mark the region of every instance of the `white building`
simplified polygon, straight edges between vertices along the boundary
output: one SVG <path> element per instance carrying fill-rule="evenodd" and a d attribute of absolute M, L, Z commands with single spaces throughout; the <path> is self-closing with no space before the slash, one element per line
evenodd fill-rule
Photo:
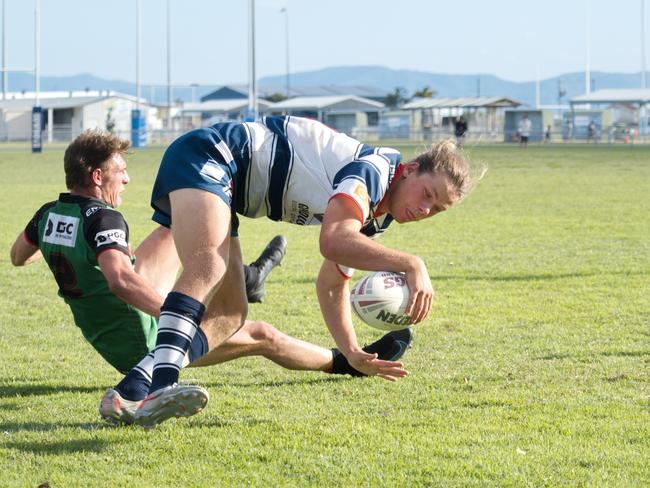
<path fill-rule="evenodd" d="M 39 105 L 43 110 L 43 138 L 44 142 L 61 141 L 69 141 L 85 130 L 96 128 L 104 130 L 110 129 L 121 137 L 130 139 L 131 129 L 131 111 L 137 107 L 136 97 L 111 91 L 71 91 L 69 92 L 39 92 Z M 29 140 L 31 136 L 31 115 L 35 102 L 35 95 L 32 91 L 23 93 L 8 93 L 7 98 L 0 101 L 0 140 Z M 140 108 L 145 114 L 148 129 L 159 129 L 161 124 L 157 116 L 157 108 L 147 105 L 141 100 Z"/>
<path fill-rule="evenodd" d="M 650 89 L 646 88 L 634 88 L 630 89 L 607 89 L 599 90 L 586 94 L 575 97 L 570 100 L 572 111 L 583 109 L 611 109 L 614 124 L 621 124 L 622 126 L 635 127 L 640 133 L 644 135 L 648 134 L 650 126 L 649 111 L 648 107 L 650 104 Z"/>

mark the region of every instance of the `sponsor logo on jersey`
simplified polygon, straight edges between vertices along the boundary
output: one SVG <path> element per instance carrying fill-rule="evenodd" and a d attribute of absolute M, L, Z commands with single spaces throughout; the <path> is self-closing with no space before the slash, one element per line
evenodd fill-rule
<path fill-rule="evenodd" d="M 296 219 L 296 223 L 299 225 L 305 225 L 310 215 L 309 208 L 309 206 L 303 203 L 298 203 L 298 213 Z"/>
<path fill-rule="evenodd" d="M 362 206 L 362 209 L 364 213 L 364 218 L 368 214 L 369 208 L 369 198 L 366 186 L 360 183 L 357 183 L 354 188 L 353 192 L 359 199 Z"/>
<path fill-rule="evenodd" d="M 70 247 L 74 247 L 79 225 L 79 218 L 77 217 L 67 216 L 54 213 L 50 213 L 48 216 L 45 230 L 43 238 L 43 242 Z"/>
<path fill-rule="evenodd" d="M 91 216 L 92 215 L 99 210 L 100 210 L 101 207 L 95 206 L 96 207 L 92 207 L 86 210 L 85 215 L 87 217 Z"/>
<path fill-rule="evenodd" d="M 116 244 L 124 247 L 128 247 L 126 240 L 126 232 L 121 229 L 112 229 L 99 232 L 95 235 L 95 239 L 97 247 L 110 244 Z"/>
<path fill-rule="evenodd" d="M 355 187 L 353 192 L 363 201 L 365 202 L 369 199 L 367 190 L 365 186 L 366 185 L 360 184 L 362 183 L 357 183 Z"/>

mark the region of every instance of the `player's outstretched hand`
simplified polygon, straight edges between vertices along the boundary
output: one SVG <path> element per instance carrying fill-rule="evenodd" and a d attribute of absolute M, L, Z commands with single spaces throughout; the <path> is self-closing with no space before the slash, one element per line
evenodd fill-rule
<path fill-rule="evenodd" d="M 410 316 L 415 324 L 419 323 L 426 318 L 431 308 L 433 299 L 434 293 L 428 271 L 422 259 L 415 257 L 414 264 L 412 268 L 406 272 L 406 278 L 409 289 L 409 302 L 406 308 L 406 314 Z"/>
<path fill-rule="evenodd" d="M 403 367 L 401 362 L 382 360 L 378 358 L 377 354 L 370 354 L 363 351 L 350 353 L 347 357 L 348 361 L 353 368 L 362 373 L 368 376 L 377 376 L 389 381 L 395 381 L 400 378 L 407 376 L 408 372 Z"/>

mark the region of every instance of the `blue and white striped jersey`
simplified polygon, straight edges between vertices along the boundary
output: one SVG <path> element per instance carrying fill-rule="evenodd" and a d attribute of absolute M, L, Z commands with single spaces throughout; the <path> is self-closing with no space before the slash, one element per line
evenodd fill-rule
<path fill-rule="evenodd" d="M 320 225 L 329 200 L 335 195 L 343 195 L 355 202 L 359 209 L 359 215 L 364 223 L 362 232 L 371 238 L 386 229 L 392 220 L 390 215 L 375 216 L 375 212 L 394 177 L 401 160 L 400 152 L 390 148 L 374 148 L 333 130 L 317 121 L 298 117 L 271 116 L 256 122 L 236 124 L 230 123 L 216 124 L 211 128 L 218 132 L 223 142 L 215 147 L 227 161 L 235 161 L 238 167 L 247 169 L 240 174 L 233 193 L 233 205 L 238 214 L 254 218 L 266 216 L 273 220 L 284 221 L 301 225 Z"/>

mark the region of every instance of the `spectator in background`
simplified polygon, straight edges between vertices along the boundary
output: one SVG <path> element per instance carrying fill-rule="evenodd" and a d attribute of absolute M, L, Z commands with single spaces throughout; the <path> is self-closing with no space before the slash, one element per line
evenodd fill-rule
<path fill-rule="evenodd" d="M 547 127 L 545 133 L 545 143 L 550 143 L 551 141 L 551 137 L 552 129 L 551 125 L 547 125 Z"/>
<path fill-rule="evenodd" d="M 109 107 L 107 111 L 106 122 L 106 131 L 111 134 L 115 132 L 115 120 L 112 115 L 112 107 Z"/>
<path fill-rule="evenodd" d="M 458 147 L 462 147 L 466 132 L 468 131 L 468 125 L 466 121 L 463 116 L 457 118 L 455 125 L 455 135 Z"/>
<path fill-rule="evenodd" d="M 524 115 L 522 120 L 519 123 L 518 129 L 520 142 L 520 147 L 527 147 L 529 139 L 531 134 L 532 128 L 532 124 L 530 120 L 527 115 Z"/>
<path fill-rule="evenodd" d="M 600 133 L 599 129 L 594 120 L 592 120 L 589 125 L 588 128 L 588 138 L 587 142 L 593 142 L 594 144 L 598 143 L 598 141 L 600 137 Z"/>
<path fill-rule="evenodd" d="M 572 129 L 571 126 L 571 121 L 567 120 L 565 124 L 563 125 L 562 130 L 562 138 L 563 142 L 568 142 L 568 141 L 570 137 L 570 133 Z"/>

